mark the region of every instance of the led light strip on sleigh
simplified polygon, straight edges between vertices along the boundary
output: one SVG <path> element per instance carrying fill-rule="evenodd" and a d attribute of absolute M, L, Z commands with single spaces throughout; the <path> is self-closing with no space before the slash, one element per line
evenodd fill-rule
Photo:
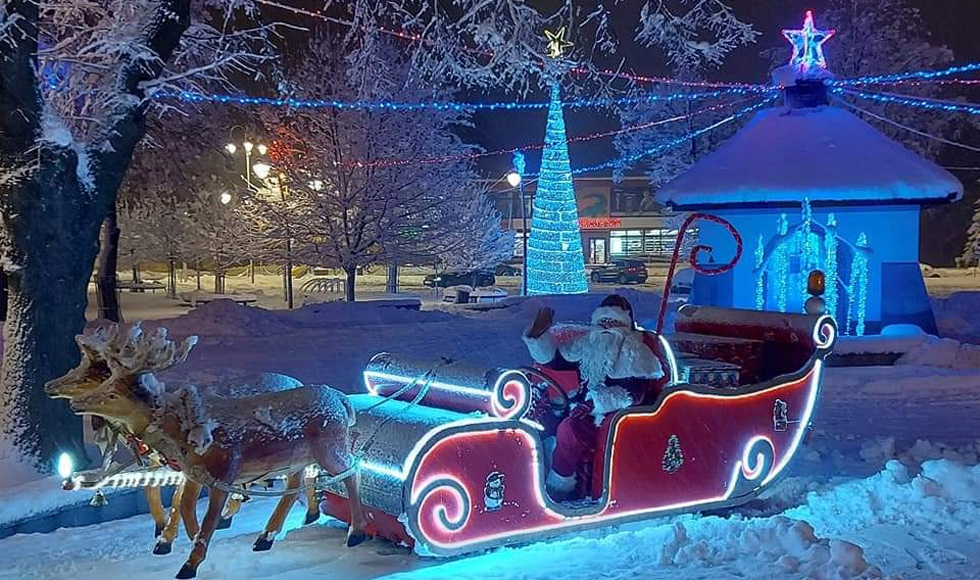
<path fill-rule="evenodd" d="M 799 373 L 772 383 L 760 390 L 736 395 L 724 395 L 686 390 L 670 392 L 656 409 L 624 415 L 615 423 L 607 451 L 606 470 L 608 478 L 603 499 L 593 508 L 573 510 L 552 501 L 543 491 L 543 461 L 540 437 L 520 423 L 486 420 L 452 423 L 427 434 L 408 458 L 410 487 L 406 491 L 409 531 L 421 544 L 420 550 L 448 556 L 500 545 L 504 541 L 528 541 L 576 528 L 612 524 L 699 506 L 722 507 L 743 503 L 782 473 L 796 453 L 810 423 L 818 396 L 824 358 L 835 342 L 836 330 L 832 320 L 825 316 L 817 320 L 813 330 L 815 353 L 809 364 Z M 778 442 L 763 431 L 748 437 L 738 451 L 733 465 L 718 494 L 662 505 L 644 506 L 633 497 L 634 507 L 616 512 L 620 494 L 609 497 L 616 485 L 615 455 L 612 451 L 625 420 L 656 416 L 672 398 L 744 400 L 771 396 L 786 388 L 803 396 L 801 411 L 792 422 L 798 426 L 787 441 Z M 476 528 L 466 531 L 476 513 L 474 503 L 481 494 L 471 486 L 480 483 L 463 479 L 438 467 L 439 455 L 435 455 L 436 472 L 419 479 L 417 474 L 431 454 L 446 451 L 440 445 L 453 448 L 469 438 L 489 437 L 491 441 L 501 435 L 516 436 L 521 440 L 516 445 L 530 450 L 531 462 L 529 495 L 520 495 L 536 505 L 523 507 L 538 511 L 540 518 L 529 517 L 527 527 L 490 526 L 484 535 Z M 482 431 L 480 423 L 495 423 L 494 427 Z"/>

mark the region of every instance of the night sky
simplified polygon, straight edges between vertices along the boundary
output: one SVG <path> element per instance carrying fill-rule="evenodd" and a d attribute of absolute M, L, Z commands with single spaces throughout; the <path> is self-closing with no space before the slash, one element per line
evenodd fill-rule
<path fill-rule="evenodd" d="M 761 83 L 768 82 L 769 60 L 759 55 L 762 50 L 776 46 L 788 45 L 781 35 L 781 29 L 800 27 L 806 9 L 814 9 L 817 26 L 821 26 L 820 13 L 829 0 L 729 0 L 738 18 L 751 23 L 760 34 L 756 43 L 732 52 L 722 68 L 709 72 L 708 80 L 735 81 Z M 912 0 L 911 4 L 921 9 L 926 29 L 932 31 L 932 44 L 945 44 L 956 53 L 956 64 L 980 61 L 980 0 Z M 501 112 L 477 114 L 477 130 L 468 136 L 488 149 L 512 147 L 543 141 L 546 111 L 513 113 Z M 632 42 L 638 9 L 634 8 L 639 2 L 625 1 L 614 10 L 622 16 L 622 22 L 613 22 L 621 42 L 619 55 L 626 58 L 627 68 L 638 74 L 670 76 L 659 51 L 643 48 Z M 569 136 L 616 129 L 620 126 L 619 119 L 593 110 L 565 111 L 566 127 Z M 599 163 L 618 156 L 610 138 L 570 144 L 570 157 L 573 167 Z M 485 160 L 480 168 L 488 175 L 500 175 L 508 170 L 510 161 L 505 155 Z M 824 46 L 829 66 L 833 71 L 833 38 Z M 540 155 L 528 154 L 529 169 L 536 169 Z M 542 93 L 527 97 L 534 100 L 546 100 L 546 95 Z M 962 156 L 954 154 L 952 158 L 962 163 Z M 975 165 L 980 165 L 980 158 L 974 153 Z M 615 62 L 603 63 L 615 67 Z"/>

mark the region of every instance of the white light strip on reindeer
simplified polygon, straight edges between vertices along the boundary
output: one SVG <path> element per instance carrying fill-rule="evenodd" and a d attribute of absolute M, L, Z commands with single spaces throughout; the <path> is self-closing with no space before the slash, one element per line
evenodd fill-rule
<path fill-rule="evenodd" d="M 181 484 L 186 480 L 184 473 L 163 468 L 151 471 L 129 472 L 115 474 L 100 480 L 93 485 L 84 487 L 85 479 L 81 477 L 74 477 L 72 481 L 76 489 L 82 488 L 87 489 L 99 489 L 105 487 L 123 488 L 130 487 L 157 487 Z"/>

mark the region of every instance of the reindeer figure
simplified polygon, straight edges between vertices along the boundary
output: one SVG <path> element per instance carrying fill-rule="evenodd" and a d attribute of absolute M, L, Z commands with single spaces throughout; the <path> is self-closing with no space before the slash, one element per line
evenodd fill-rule
<path fill-rule="evenodd" d="M 78 414 L 97 415 L 120 424 L 181 467 L 188 478 L 209 488 L 209 505 L 192 550 L 176 578 L 192 578 L 203 561 L 230 490 L 278 475 L 287 475 L 287 489 L 299 489 L 304 469 L 314 462 L 333 475 L 347 472 L 352 466 L 350 431 L 355 415 L 344 394 L 327 386 L 306 386 L 290 390 L 232 399 L 213 398 L 205 404 L 195 387 L 189 386 L 168 394 L 153 374 L 183 362 L 196 340 L 188 339 L 178 348 L 163 332 L 150 336 L 136 336 L 124 347 L 106 357 L 112 375 L 94 392 L 71 400 L 71 406 Z M 346 544 L 352 547 L 364 541 L 366 523 L 359 497 L 357 471 L 345 479 L 352 517 Z M 268 549 L 280 529 L 297 493 L 283 495 L 266 527 L 255 542 L 255 549 Z"/>
<path fill-rule="evenodd" d="M 83 356 L 79 365 L 61 377 L 45 384 L 45 393 L 54 398 L 72 399 L 95 391 L 111 375 L 106 356 L 120 356 L 122 349 L 133 342 L 143 332 L 140 323 L 135 323 L 126 334 L 116 325 L 100 328 L 92 335 L 77 335 L 75 339 Z M 184 480 L 173 493 L 169 515 L 163 507 L 160 487 L 148 486 L 144 488 L 150 510 L 155 522 L 156 542 L 153 549 L 154 554 L 162 555 L 170 553 L 182 519 L 187 536 L 193 540 L 199 530 L 196 511 L 197 500 L 200 495 L 201 485 L 191 480 Z M 243 396 L 298 387 L 302 383 L 291 377 L 274 373 L 259 373 L 220 380 L 201 387 L 209 395 L 230 397 Z M 116 435 L 126 430 L 120 425 L 111 424 L 101 417 L 92 415 L 96 441 L 104 458 L 103 469 L 107 469 L 112 458 Z M 320 515 L 313 488 L 309 486 L 307 494 L 307 512 L 303 526 L 318 521 Z M 231 497 L 217 529 L 230 527 L 232 518 L 240 508 L 242 500 Z"/>
<path fill-rule="evenodd" d="M 45 393 L 53 398 L 61 398 L 72 399 L 95 391 L 112 374 L 105 359 L 105 352 L 112 350 L 117 351 L 127 344 L 128 338 L 124 333 L 120 333 L 117 324 L 106 328 L 99 328 L 93 335 L 76 335 L 75 340 L 82 355 L 79 364 L 63 376 L 47 382 L 44 387 Z M 103 469 L 107 469 L 113 456 L 119 430 L 100 417 L 92 416 L 92 426 L 95 433 L 94 439 L 103 457 Z M 155 536 L 159 537 L 167 526 L 168 520 L 162 501 L 160 487 L 144 487 L 148 506 L 155 525 Z M 191 537 L 196 531 L 196 517 L 189 522 L 195 529 L 193 533 L 189 530 Z M 171 502 L 175 507 L 179 502 L 178 496 Z"/>

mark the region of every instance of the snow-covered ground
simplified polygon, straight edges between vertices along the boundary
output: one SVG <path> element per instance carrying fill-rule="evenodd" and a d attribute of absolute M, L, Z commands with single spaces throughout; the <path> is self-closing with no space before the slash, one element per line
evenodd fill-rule
<path fill-rule="evenodd" d="M 270 553 L 253 554 L 249 547 L 272 509 L 268 500 L 249 501 L 231 529 L 217 533 L 200 578 L 412 578 L 520 579 L 545 578 L 651 578 L 655 579 L 802 578 L 826 579 L 891 577 L 914 580 L 980 578 L 980 446 L 980 373 L 974 368 L 938 368 L 929 357 L 896 367 L 828 368 L 812 436 L 785 478 L 776 484 L 766 498 L 728 514 L 658 519 L 455 560 L 424 560 L 377 539 L 353 550 L 340 547 L 344 530 L 329 521 L 297 530 L 303 510 L 294 507 L 285 533 Z M 488 365 L 518 364 L 527 361 L 519 335 L 537 307 L 551 303 L 559 318 L 584 319 L 601 297 L 583 296 L 559 300 L 534 299 L 507 309 L 483 313 L 430 310 L 416 311 L 380 309 L 370 305 L 325 304 L 287 313 L 216 303 L 163 323 L 177 336 L 195 333 L 203 337 L 186 364 L 161 377 L 170 384 L 264 371 L 284 372 L 308 382 L 327 382 L 348 391 L 360 390 L 360 371 L 372 353 L 385 349 L 423 355 L 464 357 Z M 152 536 L 148 515 L 126 520 L 44 534 L 24 534 L 1 540 L 2 578 L 171 578 L 190 547 L 185 537 L 176 542 L 172 556 L 151 556 Z M 640 320 L 653 320 L 659 302 L 657 295 L 630 293 Z"/>

